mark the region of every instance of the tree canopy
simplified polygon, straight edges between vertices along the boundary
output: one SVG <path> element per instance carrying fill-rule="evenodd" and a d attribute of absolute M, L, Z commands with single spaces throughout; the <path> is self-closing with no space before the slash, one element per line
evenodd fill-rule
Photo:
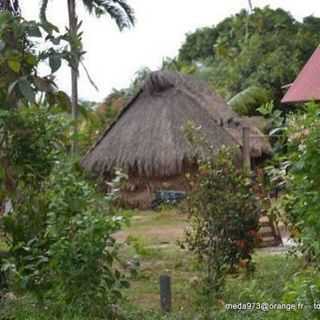
<path fill-rule="evenodd" d="M 215 26 L 199 29 L 192 33 L 188 34 L 185 42 L 180 49 L 178 57 L 178 62 L 189 65 L 198 64 L 198 76 L 208 81 L 225 97 L 229 98 L 251 86 L 261 86 L 267 90 L 271 90 L 273 98 L 278 101 L 282 95 L 282 86 L 292 82 L 295 78 L 299 70 L 307 60 L 320 42 L 320 18 L 312 16 L 304 18 L 302 22 L 297 21 L 287 12 L 281 9 L 255 8 L 252 14 L 244 10 L 233 16 L 227 18 Z"/>

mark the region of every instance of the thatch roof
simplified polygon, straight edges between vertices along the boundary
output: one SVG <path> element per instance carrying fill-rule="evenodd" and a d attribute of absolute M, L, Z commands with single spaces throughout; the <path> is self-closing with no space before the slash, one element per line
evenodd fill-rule
<path fill-rule="evenodd" d="M 116 121 L 105 131 L 97 142 L 88 152 L 82 160 L 82 164 L 86 170 L 102 175 L 116 167 L 135 170 L 138 174 L 148 176 L 169 176 L 178 174 L 182 172 L 186 164 L 194 161 L 194 149 L 187 140 L 182 129 L 188 121 L 192 121 L 196 126 L 200 126 L 205 137 L 212 146 L 214 151 L 218 151 L 223 146 L 241 145 L 241 128 L 250 124 L 244 124 L 219 95 L 211 91 L 205 83 L 175 72 L 161 71 L 152 73 L 144 86 L 122 111 Z M 261 133 L 257 128 L 252 127 L 251 131 L 254 136 L 251 142 L 253 156 L 257 157 L 270 152 L 270 146 Z"/>

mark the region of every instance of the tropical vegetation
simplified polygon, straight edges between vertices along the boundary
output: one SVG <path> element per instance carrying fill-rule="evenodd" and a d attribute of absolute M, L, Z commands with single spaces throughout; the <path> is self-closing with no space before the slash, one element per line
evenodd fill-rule
<path fill-rule="evenodd" d="M 49 1 L 41 1 L 40 22 L 26 21 L 21 14 L 18 1 L 0 0 L 0 204 L 0 319 L 133 319 L 319 319 L 320 284 L 319 263 L 320 252 L 319 231 L 319 164 L 320 116 L 318 103 L 310 103 L 298 108 L 279 108 L 284 84 L 290 83 L 319 43 L 320 18 L 310 16 L 299 22 L 283 9 L 256 8 L 248 12 L 244 10 L 214 26 L 200 29 L 188 34 L 176 57 L 164 59 L 162 68 L 179 71 L 202 79 L 218 90 L 237 113 L 264 117 L 268 125 L 266 131 L 273 146 L 273 156 L 258 164 L 265 176 L 258 183 L 263 192 L 257 200 L 256 181 L 246 172 L 239 170 L 234 161 L 235 154 L 224 149 L 213 159 L 209 157 L 199 162 L 199 175 L 191 179 L 192 191 L 180 208 L 161 208 L 156 212 L 125 211 L 117 202 L 119 177 L 108 186 L 110 192 L 106 194 L 104 182 L 91 180 L 81 169 L 75 147 L 75 140 L 82 155 L 106 126 L 110 125 L 126 103 L 139 89 L 150 72 L 148 68 L 139 70 L 130 87 L 113 91 L 101 105 L 77 101 L 77 77 L 84 52 L 81 43 L 81 24 L 76 15 L 74 0 L 65 1 L 69 11 L 69 29 L 62 34 L 46 17 Z M 277 221 L 282 221 L 288 228 L 295 245 L 288 254 L 254 250 L 258 228 L 258 212 L 261 207 Z M 134 24 L 133 9 L 124 1 L 79 1 L 95 16 L 110 15 L 121 30 Z M 164 315 L 159 311 L 158 277 L 163 273 L 172 275 L 174 300 L 173 313 Z M 55 73 L 59 71 L 63 59 L 72 67 L 73 93 L 71 99 L 53 81 Z M 39 66 L 44 61 L 49 64 L 52 73 L 45 77 L 39 76 Z M 278 309 L 259 310 L 258 303 L 286 306 L 286 311 Z M 230 305 L 250 303 L 250 310 L 232 311 Z M 39 48 L 35 39 L 47 42 L 44 50 Z M 196 143 L 207 143 L 200 138 Z"/>

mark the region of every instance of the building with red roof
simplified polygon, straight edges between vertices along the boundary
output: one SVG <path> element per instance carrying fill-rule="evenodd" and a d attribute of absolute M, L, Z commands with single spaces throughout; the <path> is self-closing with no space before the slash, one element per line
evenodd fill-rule
<path fill-rule="evenodd" d="M 298 75 L 296 79 L 291 86 L 281 101 L 281 102 L 285 104 L 294 103 L 301 103 L 309 101 L 320 101 L 320 47 L 318 47 L 313 54 L 309 60 Z"/>

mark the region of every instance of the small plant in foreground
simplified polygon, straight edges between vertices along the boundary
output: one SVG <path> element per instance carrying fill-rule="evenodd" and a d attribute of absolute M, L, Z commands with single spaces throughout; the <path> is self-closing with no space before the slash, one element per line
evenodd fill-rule
<path fill-rule="evenodd" d="M 248 270 L 252 270 L 253 266 L 251 256 L 255 243 L 258 226 L 258 202 L 251 189 L 251 184 L 246 174 L 237 169 L 233 163 L 234 156 L 227 149 L 223 149 L 211 160 L 200 161 L 198 179 L 193 191 L 187 199 L 188 207 L 192 218 L 191 227 L 186 233 L 185 241 L 182 245 L 197 255 L 200 263 L 205 270 L 204 287 L 204 296 L 209 299 L 221 296 L 223 290 L 226 273 L 231 270 L 236 271 L 238 267 L 244 267 Z"/>
<path fill-rule="evenodd" d="M 122 296 L 121 288 L 129 286 L 122 273 L 118 261 L 118 247 L 111 235 L 120 228 L 121 218 L 115 215 L 110 202 L 97 193 L 92 185 L 83 179 L 82 174 L 75 165 L 67 161 L 59 161 L 48 177 L 43 183 L 41 192 L 29 193 L 29 203 L 14 201 L 13 212 L 4 218 L 4 228 L 8 236 L 11 259 L 12 280 L 17 293 L 32 293 L 37 299 L 40 309 L 53 308 L 57 304 L 57 314 L 63 314 L 65 308 L 77 307 L 79 314 L 112 319 L 116 319 L 117 305 Z"/>

